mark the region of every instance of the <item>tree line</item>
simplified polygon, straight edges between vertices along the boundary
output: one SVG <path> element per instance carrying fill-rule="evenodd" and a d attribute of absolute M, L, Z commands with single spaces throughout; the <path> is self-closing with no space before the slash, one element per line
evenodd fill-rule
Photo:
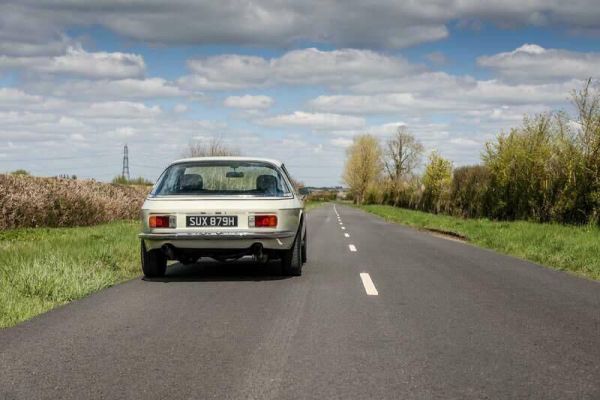
<path fill-rule="evenodd" d="M 525 117 L 521 125 L 501 134 L 484 146 L 480 164 L 454 168 L 453 163 L 434 151 L 430 153 L 423 169 L 424 146 L 404 127 L 400 127 L 396 133 L 383 144 L 371 134 L 357 135 L 348 150 L 343 178 L 357 204 L 386 204 L 430 212 L 477 218 L 483 217 L 506 220 L 531 220 L 540 222 L 581 223 L 600 224 L 600 90 L 595 82 L 589 80 L 582 88 L 571 93 L 575 116 L 563 111 L 548 112 Z"/>

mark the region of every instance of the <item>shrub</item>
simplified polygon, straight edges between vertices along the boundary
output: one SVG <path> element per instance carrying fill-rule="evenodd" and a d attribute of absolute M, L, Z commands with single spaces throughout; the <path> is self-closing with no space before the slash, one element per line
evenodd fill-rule
<path fill-rule="evenodd" d="M 421 206 L 423 210 L 436 213 L 449 211 L 449 206 L 450 188 L 452 177 L 452 163 L 442 157 L 436 152 L 432 152 L 429 158 L 429 162 L 426 167 L 422 181 L 424 187 L 421 202 Z"/>
<path fill-rule="evenodd" d="M 17 175 L 0 175 L 0 210 L 3 217 L 0 221 L 0 229 L 47 226 L 51 227 L 92 225 L 120 219 L 138 219 L 140 207 L 149 190 L 146 186 L 127 186 L 101 183 L 87 180 L 78 180 L 54 178 L 45 178 Z"/>
<path fill-rule="evenodd" d="M 488 169 L 482 165 L 473 165 L 460 167 L 454 170 L 453 175 L 450 193 L 450 207 L 453 214 L 464 217 L 475 217 L 477 218 L 486 216 L 489 208 L 489 204 L 488 191 L 490 183 L 490 177 Z"/>

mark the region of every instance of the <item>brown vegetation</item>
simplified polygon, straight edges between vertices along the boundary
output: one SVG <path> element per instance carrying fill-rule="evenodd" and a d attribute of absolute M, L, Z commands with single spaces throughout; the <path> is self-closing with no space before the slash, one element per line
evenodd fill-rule
<path fill-rule="evenodd" d="M 120 219 L 134 219 L 138 218 L 141 205 L 149 191 L 148 186 L 136 186 L 108 184 L 87 180 L 81 180 L 33 177 L 24 175 L 0 175 L 0 229 L 5 229 L 25 227 L 59 227 L 92 225 Z"/>

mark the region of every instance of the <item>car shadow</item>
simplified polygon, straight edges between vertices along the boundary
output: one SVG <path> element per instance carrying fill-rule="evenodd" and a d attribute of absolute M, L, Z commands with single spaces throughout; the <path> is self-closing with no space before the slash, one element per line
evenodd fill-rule
<path fill-rule="evenodd" d="M 232 262 L 219 262 L 208 259 L 199 262 L 192 264 L 185 265 L 180 263 L 175 263 L 168 266 L 165 276 L 160 278 L 151 278 L 143 277 L 142 280 L 152 282 L 161 282 L 165 283 L 174 282 L 204 282 L 227 281 L 268 281 L 288 279 L 291 277 L 282 275 L 279 261 L 272 261 L 265 264 L 261 264 L 249 259 L 243 259 Z"/>

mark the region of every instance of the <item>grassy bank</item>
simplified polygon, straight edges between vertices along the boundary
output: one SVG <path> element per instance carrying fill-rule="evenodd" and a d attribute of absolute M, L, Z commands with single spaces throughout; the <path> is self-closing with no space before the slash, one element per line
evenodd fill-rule
<path fill-rule="evenodd" d="M 140 274 L 137 234 L 139 230 L 139 222 L 114 222 L 92 227 L 19 229 L 14 230 L 0 231 L 0 327 L 10 326 L 65 303 Z"/>
<path fill-rule="evenodd" d="M 375 205 L 360 206 L 360 208 L 391 221 L 419 228 L 441 230 L 458 234 L 467 238 L 470 243 L 528 260 L 559 270 L 569 271 L 596 280 L 600 280 L 600 228 L 588 226 L 570 226 L 555 224 L 544 224 L 521 221 L 511 222 L 501 222 L 484 219 L 465 219 L 443 215 L 438 215 L 389 206 Z"/>

